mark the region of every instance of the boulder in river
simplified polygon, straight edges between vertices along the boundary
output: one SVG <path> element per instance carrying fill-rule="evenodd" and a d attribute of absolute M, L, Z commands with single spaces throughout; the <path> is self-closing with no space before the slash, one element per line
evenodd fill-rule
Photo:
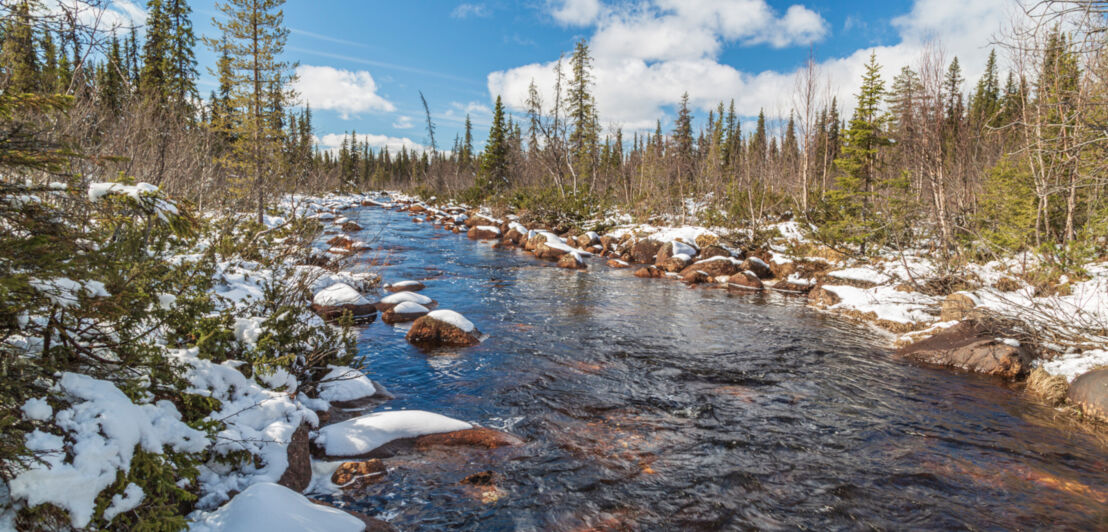
<path fill-rule="evenodd" d="M 629 268 L 630 264 L 622 260 L 613 258 L 607 261 L 607 266 L 617 269 Z"/>
<path fill-rule="evenodd" d="M 500 229 L 494 226 L 479 225 L 473 227 L 467 232 L 467 236 L 471 239 L 484 240 L 491 240 L 500 238 L 501 234 Z"/>
<path fill-rule="evenodd" d="M 390 325 L 394 324 L 413 321 L 429 313 L 429 309 L 417 303 L 409 301 L 404 301 L 389 309 L 383 312 L 381 320 Z"/>
<path fill-rule="evenodd" d="M 557 261 L 567 254 L 573 252 L 572 248 L 555 238 L 551 238 L 538 244 L 534 249 L 534 253 L 536 257 L 546 260 Z"/>
<path fill-rule="evenodd" d="M 1031 356 L 1027 348 L 1017 341 L 998 339 L 997 332 L 988 329 L 975 320 L 961 322 L 931 337 L 909 345 L 900 349 L 897 354 L 908 359 L 928 364 L 958 368 L 967 371 L 1013 379 L 1029 371 Z"/>
<path fill-rule="evenodd" d="M 631 248 L 630 254 L 632 262 L 643 264 L 653 264 L 659 251 L 663 243 L 647 238 L 643 238 L 636 242 Z"/>
<path fill-rule="evenodd" d="M 1108 368 L 1100 368 L 1079 376 L 1072 382 L 1067 393 L 1068 398 L 1074 403 L 1087 415 L 1108 422 Z"/>
<path fill-rule="evenodd" d="M 424 295 L 414 292 L 405 291 L 403 292 L 397 292 L 383 298 L 376 304 L 376 308 L 380 311 L 384 312 L 404 302 L 411 302 L 428 308 L 432 308 L 437 304 L 434 300 Z"/>
<path fill-rule="evenodd" d="M 841 298 L 834 292 L 823 287 L 823 285 L 817 285 L 809 290 L 808 295 L 808 303 L 813 306 L 819 308 L 828 308 L 841 302 Z"/>
<path fill-rule="evenodd" d="M 715 257 L 725 257 L 734 258 L 735 254 L 730 250 L 718 244 L 713 244 L 702 248 L 698 256 L 703 259 L 707 259 Z M 737 258 L 741 258 L 741 256 Z"/>
<path fill-rule="evenodd" d="M 665 272 L 656 266 L 649 265 L 634 271 L 634 276 L 642 278 L 660 278 L 665 276 Z"/>
<path fill-rule="evenodd" d="M 673 256 L 667 257 L 656 265 L 657 267 L 666 272 L 674 273 L 682 271 L 688 266 L 691 260 L 687 254 L 679 254 Z"/>
<path fill-rule="evenodd" d="M 728 275 L 733 275 L 739 272 L 742 262 L 729 256 L 714 256 L 711 258 L 698 261 L 681 271 L 682 275 L 695 271 L 702 271 L 713 277 Z"/>
<path fill-rule="evenodd" d="M 762 290 L 764 286 L 760 279 L 753 272 L 746 270 L 730 276 L 728 280 L 728 286 L 746 290 Z"/>
<path fill-rule="evenodd" d="M 326 320 L 334 320 L 346 313 L 350 313 L 355 323 L 368 323 L 376 319 L 377 310 L 374 304 L 352 287 L 344 283 L 336 283 L 318 292 L 313 298 L 311 309 Z"/>
<path fill-rule="evenodd" d="M 381 482 L 387 477 L 387 468 L 380 459 L 373 458 L 368 460 L 346 462 L 342 463 L 332 474 L 331 479 L 332 483 L 344 490 L 360 490 L 369 485 Z"/>
<path fill-rule="evenodd" d="M 661 267 L 670 258 L 676 256 L 682 256 L 686 257 L 688 262 L 691 262 L 692 258 L 698 255 L 699 250 L 695 247 L 680 241 L 674 240 L 663 244 L 659 249 L 655 257 L 655 264 Z"/>
<path fill-rule="evenodd" d="M 352 221 L 347 221 L 341 225 L 342 231 L 351 232 L 361 231 L 364 228 L 356 222 Z"/>
<path fill-rule="evenodd" d="M 418 281 L 410 280 L 406 280 L 389 284 L 384 287 L 388 291 L 393 293 L 407 291 L 417 292 L 422 290 L 426 287 L 424 284 Z"/>
<path fill-rule="evenodd" d="M 773 272 L 769 265 L 764 261 L 756 257 L 749 257 L 741 264 L 741 269 L 744 270 L 753 272 L 759 279 L 769 279 L 773 277 Z"/>
<path fill-rule="evenodd" d="M 423 347 L 466 347 L 478 344 L 480 333 L 473 324 L 459 313 L 449 310 L 437 310 L 415 320 L 405 338 L 411 343 Z"/>
<path fill-rule="evenodd" d="M 699 270 L 690 271 L 682 271 L 681 276 L 683 282 L 690 284 L 704 284 L 713 282 L 713 277 L 707 273 Z"/>
<path fill-rule="evenodd" d="M 565 253 L 558 261 L 557 266 L 561 268 L 577 270 L 582 270 L 588 267 L 577 253 Z"/>

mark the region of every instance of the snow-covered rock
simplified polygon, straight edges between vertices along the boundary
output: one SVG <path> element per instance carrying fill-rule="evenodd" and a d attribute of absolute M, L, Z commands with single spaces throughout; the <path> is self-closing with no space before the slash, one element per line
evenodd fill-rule
<path fill-rule="evenodd" d="M 400 410 L 373 413 L 324 427 L 319 432 L 314 442 L 328 457 L 356 457 L 368 455 L 376 449 L 392 441 L 404 438 L 411 438 L 431 434 L 451 432 L 473 428 L 469 423 L 438 414 L 419 410 Z"/>
<path fill-rule="evenodd" d="M 301 494 L 274 483 L 263 482 L 255 484 L 245 489 L 226 504 L 213 512 L 195 514 L 189 528 L 191 532 L 359 532 L 365 530 L 365 523 L 356 517 L 341 510 L 314 503 Z"/>
<path fill-rule="evenodd" d="M 376 389 L 371 380 L 360 371 L 344 366 L 330 366 L 330 371 L 321 381 L 318 388 L 320 399 L 331 402 L 344 402 L 360 400 L 376 395 Z"/>

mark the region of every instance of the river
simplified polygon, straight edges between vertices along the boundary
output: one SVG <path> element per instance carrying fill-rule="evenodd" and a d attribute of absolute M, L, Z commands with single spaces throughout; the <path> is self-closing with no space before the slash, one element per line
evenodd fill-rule
<path fill-rule="evenodd" d="M 424 294 L 473 321 L 489 337 L 475 348 L 425 353 L 405 342 L 403 331 L 377 321 L 361 330 L 358 344 L 372 377 L 398 396 L 383 409 L 424 409 L 511 432 L 529 442 L 521 448 L 464 455 L 413 456 L 391 459 L 388 480 L 343 503 L 390 521 L 400 529 L 559 530 L 610 529 L 675 530 L 754 529 L 1108 529 L 1108 450 L 1083 433 L 1065 430 L 1051 421 L 1052 410 L 1024 399 L 1020 392 L 995 380 L 917 366 L 895 359 L 876 332 L 807 308 L 802 297 L 687 287 L 680 282 L 634 278 L 629 270 L 611 270 L 594 258 L 587 273 L 562 270 L 518 250 L 498 250 L 425 223 L 412 223 L 407 214 L 368 206 L 345 214 L 367 228 L 355 236 L 375 246 L 360 259 L 375 262 L 386 281 L 424 280 Z M 494 470 L 499 491 L 483 499 L 457 484 L 464 476 Z"/>

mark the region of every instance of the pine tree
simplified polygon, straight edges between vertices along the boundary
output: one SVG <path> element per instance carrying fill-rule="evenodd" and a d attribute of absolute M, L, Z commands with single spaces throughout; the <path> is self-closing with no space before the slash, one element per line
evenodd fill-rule
<path fill-rule="evenodd" d="M 692 133 L 692 116 L 688 104 L 688 94 L 684 93 L 678 108 L 678 114 L 674 124 L 672 139 L 674 147 L 674 154 L 677 158 L 678 166 L 678 174 L 676 178 L 678 182 L 691 181 L 694 143 Z"/>
<path fill-rule="evenodd" d="M 995 125 L 1000 108 L 1000 102 L 1001 98 L 997 66 L 996 50 L 991 50 L 987 60 L 986 71 L 976 86 L 970 105 L 970 113 L 976 123 Z"/>
<path fill-rule="evenodd" d="M 474 152 L 473 142 L 472 125 L 470 116 L 467 112 L 465 123 L 464 141 L 462 147 L 462 161 L 463 165 L 467 166 L 471 164 Z"/>
<path fill-rule="evenodd" d="M 498 96 L 495 103 L 492 123 L 484 151 L 481 158 L 479 187 L 486 193 L 494 193 L 507 187 L 509 183 L 508 170 L 509 170 L 508 145 L 510 132 L 506 126 L 504 108 L 500 96 Z"/>
<path fill-rule="evenodd" d="M 3 61 L 1 71 L 7 79 L 5 90 L 17 93 L 35 93 L 41 90 L 41 67 L 38 59 L 32 23 L 32 11 L 36 6 L 29 0 L 23 0 L 14 6 L 10 14 L 5 21 L 5 26 L 0 57 Z"/>
<path fill-rule="evenodd" d="M 221 161 L 239 175 L 240 195 L 252 194 L 256 202 L 258 224 L 263 221 L 266 192 L 266 179 L 282 144 L 283 130 L 273 127 L 280 120 L 271 114 L 276 110 L 275 102 L 292 98 L 281 81 L 290 79 L 288 63 L 280 59 L 289 31 L 284 25 L 282 6 L 285 0 L 226 0 L 216 5 L 227 19 L 213 19 L 213 25 L 222 32 L 222 40 L 206 39 L 208 45 L 230 58 L 226 80 L 230 86 L 230 107 L 237 115 L 228 132 L 233 138 L 232 150 Z M 273 86 L 283 87 L 274 92 Z"/>
<path fill-rule="evenodd" d="M 888 117 L 879 109 L 885 91 L 875 53 L 870 55 L 857 97 L 856 107 L 848 128 L 844 133 L 845 139 L 841 157 L 834 161 L 843 174 L 836 179 L 837 186 L 828 196 L 828 205 L 831 211 L 823 230 L 835 241 L 858 244 L 861 252 L 865 253 L 867 243 L 874 235 L 879 225 L 875 219 L 872 206 L 878 175 L 879 150 L 890 143 L 883 130 Z"/>
<path fill-rule="evenodd" d="M 120 111 L 125 97 L 126 88 L 125 84 L 123 59 L 119 41 L 113 36 L 110 46 L 110 50 L 98 83 L 100 104 L 109 112 L 115 113 Z"/>
<path fill-rule="evenodd" d="M 757 119 L 755 132 L 749 143 L 751 161 L 759 165 L 764 164 L 768 153 L 768 139 L 764 109 L 761 109 Z"/>
<path fill-rule="evenodd" d="M 149 0 L 147 5 L 148 13 L 147 34 L 143 49 L 143 65 L 140 77 L 140 89 L 143 95 L 160 105 L 173 104 L 182 108 L 196 97 L 196 62 L 193 51 L 196 41 L 190 18 L 191 10 L 185 0 Z"/>
<path fill-rule="evenodd" d="M 569 137 L 569 143 L 574 163 L 575 177 L 575 189 L 577 177 L 586 178 L 591 177 L 595 165 L 599 138 L 598 118 L 594 100 L 591 93 L 592 77 L 592 61 L 587 43 L 582 39 L 577 42 L 571 61 L 572 78 L 567 96 L 568 111 L 573 128 Z"/>

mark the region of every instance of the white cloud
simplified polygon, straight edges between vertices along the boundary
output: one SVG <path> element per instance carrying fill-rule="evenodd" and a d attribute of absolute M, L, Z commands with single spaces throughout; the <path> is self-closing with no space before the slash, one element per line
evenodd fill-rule
<path fill-rule="evenodd" d="M 464 19 L 474 17 L 482 18 L 490 16 L 491 12 L 485 4 L 479 4 L 461 3 L 451 12 L 451 18 Z"/>
<path fill-rule="evenodd" d="M 605 12 L 596 20 L 590 42 L 594 60 L 595 94 L 602 124 L 617 124 L 628 129 L 653 129 L 656 118 L 664 118 L 665 108 L 678 103 L 683 92 L 689 92 L 690 105 L 702 113 L 734 98 L 738 113 L 754 117 L 762 108 L 771 116 L 787 116 L 793 97 L 796 65 L 786 69 L 746 72 L 718 61 L 725 43 L 779 47 L 810 44 L 826 36 L 829 26 L 819 14 L 796 4 L 779 16 L 762 0 L 649 0 Z M 859 49 L 845 56 L 824 60 L 819 67 L 848 113 L 866 61 L 875 50 L 886 83 L 904 66 L 915 65 L 930 39 L 941 41 L 948 61 L 957 54 L 969 86 L 982 73 L 990 39 L 1005 21 L 1016 0 L 977 0 L 973 2 L 950 2 L 946 0 L 917 0 L 909 12 L 893 21 L 901 42 L 890 46 Z M 553 62 L 535 63 L 489 74 L 487 81 L 491 97 L 501 94 L 510 108 L 522 111 L 531 79 L 537 84 L 547 105 L 552 101 Z"/>
<path fill-rule="evenodd" d="M 396 121 L 391 126 L 397 129 L 409 129 L 413 127 L 413 125 L 411 117 L 401 115 L 403 116 L 398 116 Z"/>
<path fill-rule="evenodd" d="M 420 153 L 430 151 L 429 147 L 425 146 L 406 137 L 391 137 L 386 135 L 372 134 L 357 134 L 356 137 L 359 142 L 366 143 L 372 148 L 377 150 L 387 147 L 390 153 L 396 154 L 403 148 Z M 324 149 L 333 150 L 340 148 L 344 140 L 349 138 L 349 134 L 337 134 L 333 133 L 316 138 L 317 144 Z"/>
<path fill-rule="evenodd" d="M 390 112 L 395 110 L 395 106 L 377 93 L 377 85 L 368 71 L 349 71 L 326 66 L 302 65 L 296 68 L 297 78 L 292 87 L 315 109 L 333 110 L 338 111 L 342 119 L 347 119 L 356 114 L 368 111 L 381 111 Z"/>
<path fill-rule="evenodd" d="M 563 24 L 569 26 L 586 26 L 593 22 L 599 15 L 601 11 L 601 5 L 599 0 L 548 0 L 548 6 L 549 12 L 554 19 Z"/>

